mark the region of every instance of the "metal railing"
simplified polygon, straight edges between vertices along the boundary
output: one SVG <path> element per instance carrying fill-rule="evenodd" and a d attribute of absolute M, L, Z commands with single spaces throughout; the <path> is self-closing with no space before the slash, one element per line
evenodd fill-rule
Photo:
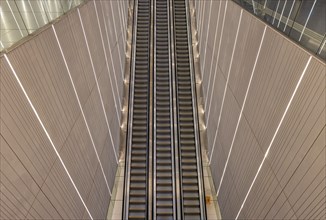
<path fill-rule="evenodd" d="M 326 60 L 326 45 L 325 47 L 326 39 L 326 0 L 232 0 L 247 10 L 271 25 L 276 29 L 284 34 L 324 60 Z"/>
<path fill-rule="evenodd" d="M 54 20 L 63 14 L 64 14 L 73 8 L 85 2 L 87 0 L 0 0 L 0 51 L 1 51 L 11 46 L 18 41 L 23 38 L 31 34 L 35 31 Z"/>

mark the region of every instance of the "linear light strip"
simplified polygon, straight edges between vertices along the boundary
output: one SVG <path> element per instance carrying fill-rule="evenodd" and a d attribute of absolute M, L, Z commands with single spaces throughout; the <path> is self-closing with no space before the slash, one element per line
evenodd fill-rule
<path fill-rule="evenodd" d="M 206 1 L 204 1 L 203 6 L 201 10 L 202 11 L 201 14 L 201 22 L 200 31 L 200 35 L 199 40 L 202 41 L 202 36 L 203 28 L 204 14 L 205 13 L 203 13 L 205 9 Z"/>
<path fill-rule="evenodd" d="M 107 43 L 109 47 L 111 61 L 113 72 L 116 88 L 117 92 L 119 97 L 118 96 L 119 104 L 119 108 L 116 108 L 119 109 L 121 108 L 121 102 L 120 97 L 121 99 L 119 92 L 118 85 L 117 81 L 118 82 L 116 74 L 116 70 L 114 65 L 112 52 L 110 42 L 110 37 L 109 37 L 107 25 L 106 20 L 104 16 L 103 5 L 101 0 L 101 2 L 102 14 L 104 22 L 104 27 L 107 39 L 108 39 L 108 41 Z M 120 125 L 120 118 L 118 115 L 119 125 Z M 118 114 L 118 110 L 117 110 L 117 114 Z M 110 25 L 110 22 L 109 23 Z"/>
<path fill-rule="evenodd" d="M 44 8 L 45 14 L 46 12 L 50 18 L 49 22 L 50 21 L 54 20 L 53 19 L 50 13 L 50 11 L 48 3 L 44 0 L 41 1 Z M 46 11 L 47 9 L 47 12 Z"/>
<path fill-rule="evenodd" d="M 122 21 L 121 14 L 120 2 L 118 0 L 117 4 L 118 18 L 120 25 L 119 24 L 120 28 L 119 32 L 120 30 L 120 35 L 122 36 L 122 40 L 125 41 L 124 38 L 124 34 L 122 30 L 124 29 L 124 22 Z"/>
<path fill-rule="evenodd" d="M 92 144 L 94 150 L 98 161 L 107 186 L 110 196 L 112 195 L 111 190 L 108 183 L 107 179 L 104 173 L 104 170 L 102 165 L 97 151 L 95 145 L 93 138 L 91 134 L 90 129 L 83 110 L 78 94 L 74 83 L 72 78 L 71 73 L 69 68 L 64 54 L 59 40 L 55 29 L 53 25 L 51 25 L 57 42 L 63 59 L 65 64 L 66 69 L 70 79 L 77 101 L 83 117 L 87 130 L 91 140 Z"/>
<path fill-rule="evenodd" d="M 238 131 L 239 126 L 243 113 L 244 108 L 246 103 L 247 98 L 251 85 L 252 80 L 253 78 L 257 63 L 260 53 L 264 38 L 266 32 L 267 26 L 265 26 L 261 41 L 259 47 L 256 58 L 251 75 L 248 86 L 246 92 L 245 96 L 241 109 L 237 123 L 235 131 L 233 137 L 228 155 L 223 171 L 221 179 L 217 192 L 217 197 L 221 188 L 226 170 L 232 151 L 234 144 L 235 139 Z"/>
<path fill-rule="evenodd" d="M 0 44 L 3 49 L 5 48 L 1 40 L 0 39 Z"/>
<path fill-rule="evenodd" d="M 125 38 L 123 44 L 123 51 L 126 57 L 126 48 L 127 38 L 128 22 L 128 11 L 126 11 L 126 4 L 124 0 L 121 7 L 122 7 L 122 9 L 124 22 L 124 26 L 123 31 Z"/>
<path fill-rule="evenodd" d="M 283 32 L 285 32 L 288 22 L 292 12 L 294 5 L 296 1 L 296 0 L 293 1 L 293 2 L 289 13 L 284 27 Z"/>
<path fill-rule="evenodd" d="M 125 31 L 127 27 L 126 23 L 127 23 L 126 19 L 127 19 L 125 7 L 126 7 L 126 3 L 125 2 L 127 1 L 123 1 L 122 0 L 121 5 L 122 16 L 124 20 L 123 24 L 124 22 L 124 29 Z"/>
<path fill-rule="evenodd" d="M 263 159 L 254 178 L 248 191 L 235 219 L 237 220 L 249 195 L 256 180 L 265 161 L 267 157 L 271 147 L 272 146 L 276 136 L 277 135 L 280 128 L 287 113 L 289 108 L 298 89 L 309 65 L 311 61 L 312 57 L 313 56 L 310 56 L 302 73 L 300 77 L 292 95 L 283 114 L 281 119 L 276 130 L 270 143 L 266 151 Z"/>
<path fill-rule="evenodd" d="M 279 21 L 278 22 L 277 28 L 279 28 L 280 23 L 282 19 L 283 15 L 287 2 L 287 0 L 285 0 L 285 2 L 283 6 Z"/>
<path fill-rule="evenodd" d="M 120 108 L 117 107 L 114 91 L 114 87 L 112 81 L 110 73 L 110 70 L 107 57 L 104 41 L 102 34 L 102 29 L 100 24 L 99 19 L 97 8 L 95 1 L 93 1 L 97 18 L 98 25 L 100 32 L 101 40 L 104 53 L 105 57 L 106 64 L 109 78 L 111 87 L 112 95 L 113 96 L 116 109 L 118 122 L 120 126 L 120 118 L 119 114 Z M 121 106 L 120 97 L 120 95 L 118 90 L 117 88 L 117 93 L 119 106 Z M 115 75 L 115 68 L 114 70 L 114 77 Z M 116 84 L 117 83 L 116 81 L 116 77 L 115 80 Z M 110 47 L 109 45 L 109 49 L 110 51 Z M 113 61 L 112 64 L 113 66 Z M 110 52 L 111 54 L 111 51 Z M 112 58 L 112 55 L 111 56 Z"/>
<path fill-rule="evenodd" d="M 122 19 L 122 14 L 121 10 L 120 1 L 117 1 L 117 10 L 116 10 L 118 13 L 118 19 L 120 24 L 119 27 L 120 25 L 120 29 L 121 33 L 119 34 L 122 34 L 122 31 L 124 27 L 124 23 Z"/>
<path fill-rule="evenodd" d="M 121 33 L 123 38 L 123 42 L 127 41 L 125 39 L 125 24 L 124 15 L 123 6 L 120 5 L 122 4 L 124 3 L 119 4 L 121 3 L 120 2 L 119 0 L 118 3 L 119 15 L 120 23 L 121 23 L 123 24 L 119 26 L 121 26 Z"/>
<path fill-rule="evenodd" d="M 324 38 L 324 41 L 322 45 L 319 50 L 318 54 L 321 54 L 321 50 L 322 51 L 324 47 L 326 42 L 326 38 Z"/>
<path fill-rule="evenodd" d="M 201 17 L 201 11 L 202 1 L 199 1 L 198 6 L 198 11 L 197 9 L 198 13 L 198 17 L 197 15 L 198 18 L 197 27 L 198 25 L 197 29 L 199 33 L 200 29 Z M 198 37 L 199 39 L 199 34 Z"/>
<path fill-rule="evenodd" d="M 199 35 L 200 29 L 201 17 L 200 19 L 201 15 L 201 5 L 202 3 L 201 0 L 199 4 L 198 2 L 198 9 L 196 9 L 198 13 L 196 13 L 197 23 L 197 27 L 198 25 L 197 30 L 198 34 L 197 38 L 199 39 Z"/>
<path fill-rule="evenodd" d="M 115 149 L 110 127 L 108 121 L 102 97 L 98 82 L 94 66 L 89 47 L 87 38 L 85 32 L 83 23 L 81 17 L 79 8 L 77 8 L 77 10 L 81 24 L 85 41 L 86 43 L 87 48 L 90 59 L 93 72 L 93 73 L 95 80 L 97 88 L 97 89 L 99 93 L 100 98 L 103 111 L 106 123 L 108 128 L 109 134 L 111 140 L 112 146 L 114 153 L 116 161 L 117 165 L 118 164 L 118 160 Z"/>
<path fill-rule="evenodd" d="M 31 9 L 32 13 L 38 27 L 39 29 L 40 26 L 37 19 L 33 8 L 30 2 L 30 0 L 28 0 L 29 5 Z"/>
<path fill-rule="evenodd" d="M 26 98 L 35 115 L 39 122 L 48 139 L 60 162 L 69 178 L 72 184 L 78 195 L 86 210 L 91 219 L 93 219 L 93 218 L 81 195 L 72 178 L 60 155 L 50 136 L 43 123 L 39 115 L 29 97 L 19 78 L 10 61 L 6 54 L 4 54 L 4 57 L 8 64 L 11 70 Z"/>
<path fill-rule="evenodd" d="M 269 0 L 265 0 L 264 7 L 263 7 L 265 10 L 267 2 Z"/>
<path fill-rule="evenodd" d="M 9 0 L 6 0 L 6 2 L 11 12 L 17 26 L 19 30 L 22 37 L 24 37 L 24 36 L 18 22 L 15 15 L 14 14 L 12 9 L 8 1 Z"/>
<path fill-rule="evenodd" d="M 300 42 L 302 38 L 304 32 L 306 28 L 306 27 L 311 15 L 317 0 L 314 0 L 313 6 L 312 7 L 307 18 L 304 26 L 298 41 Z"/>
<path fill-rule="evenodd" d="M 119 40 L 117 34 L 115 22 L 113 9 L 112 2 L 111 0 L 110 2 L 111 8 L 111 12 L 113 20 L 113 24 L 116 38 L 118 50 L 119 59 L 121 71 L 122 76 L 121 74 L 122 79 L 124 79 L 123 70 L 121 58 L 120 48 L 119 44 Z M 121 109 L 121 106 L 120 107 Z"/>
<path fill-rule="evenodd" d="M 220 5 L 219 3 L 218 17 L 217 22 L 217 26 L 215 32 L 213 48 L 213 53 L 212 58 L 213 60 L 214 56 L 216 50 L 215 50 L 217 38 L 217 34 L 219 26 L 220 14 L 221 5 L 222 1 L 219 1 Z M 207 99 L 210 87 L 211 74 L 213 65 L 214 62 L 211 62 L 209 74 L 208 85 L 206 94 L 205 98 L 206 97 L 205 101 L 204 105 L 205 103 L 204 111 L 206 108 Z M 206 56 L 206 55 L 207 54 L 203 55 Z M 220 49 L 220 44 L 219 47 Z M 222 35 L 221 36 L 222 38 Z"/>
<path fill-rule="evenodd" d="M 43 21 L 44 24 L 47 24 L 49 21 L 48 17 L 47 19 L 47 15 L 45 9 L 45 8 L 42 1 L 37 1 L 37 4 L 41 14 Z"/>
<path fill-rule="evenodd" d="M 198 35 L 199 47 L 200 50 L 199 51 L 201 54 L 203 46 L 202 48 L 203 41 L 201 37 L 202 37 L 203 27 L 204 20 L 205 16 L 204 17 L 205 3 L 207 1 L 202 1 L 202 4 L 200 12 L 200 20 L 199 31 Z M 201 62 L 200 70 L 201 68 L 201 72 L 203 75 L 202 68 L 203 68 L 203 64 Z"/>
<path fill-rule="evenodd" d="M 121 2 L 121 6 L 122 16 L 124 26 L 123 29 L 123 33 L 125 37 L 124 42 L 124 46 L 123 50 L 125 53 L 125 47 L 127 40 L 127 22 L 128 24 L 126 13 L 127 13 L 125 9 L 125 3 L 124 0 L 122 4 Z"/>
<path fill-rule="evenodd" d="M 254 0 L 252 0 L 253 11 L 255 15 L 256 13 L 257 15 L 256 11 L 255 4 Z"/>
<path fill-rule="evenodd" d="M 117 93 L 119 97 L 118 96 L 119 104 L 119 109 L 116 105 L 116 110 L 117 112 L 119 125 L 121 125 L 120 122 L 120 118 L 118 112 L 119 112 L 118 109 L 120 110 L 121 106 L 120 96 L 118 88 L 116 73 L 115 65 L 114 64 L 112 52 L 111 47 L 109 40 L 110 40 L 109 36 L 108 31 L 106 20 L 104 14 L 103 5 L 101 0 L 102 17 L 103 16 L 105 30 L 108 41 L 107 43 L 109 48 L 110 54 L 110 58 L 113 70 L 115 82 Z M 123 82 L 123 79 L 122 80 Z M 115 100 L 115 97 L 114 98 Z"/>
<path fill-rule="evenodd" d="M 122 64 L 123 68 L 125 68 L 125 64 L 124 64 L 126 57 L 126 48 L 127 38 L 128 20 L 128 16 L 126 16 L 125 3 L 127 1 L 118 1 L 119 7 L 121 12 L 121 16 L 120 20 L 122 21 L 122 25 L 121 26 L 120 24 L 122 31 L 121 30 L 122 38 L 122 58 Z M 123 78 L 124 80 L 124 69 L 121 69 Z M 122 111 L 122 106 L 120 106 L 120 107 Z M 121 24 L 121 22 L 119 23 Z"/>
<path fill-rule="evenodd" d="M 198 12 L 199 14 L 198 20 L 199 19 L 198 23 L 199 29 L 198 29 L 200 33 L 201 29 L 201 25 L 202 17 L 202 11 L 203 1 L 200 1 Z M 198 34 L 198 40 L 199 38 L 199 32 Z"/>
<path fill-rule="evenodd" d="M 236 35 L 232 52 L 229 68 L 227 76 L 227 79 L 225 85 L 222 102 L 219 115 L 216 131 L 215 134 L 216 132 L 215 136 L 217 136 L 219 129 L 220 122 L 222 113 L 224 108 L 224 103 L 227 90 L 228 87 L 231 70 L 233 63 L 234 54 L 237 43 L 240 26 L 242 18 L 243 10 L 242 8 L 241 11 L 239 18 L 239 22 L 238 23 Z M 215 147 L 215 142 L 214 145 L 213 144 L 211 155 L 209 160 L 209 164 L 211 164 L 212 157 Z M 216 141 L 216 138 L 214 136 L 214 142 Z"/>
<path fill-rule="evenodd" d="M 194 1 L 197 3 L 196 9 L 196 13 L 197 27 L 198 32 L 199 30 L 200 16 L 200 11 L 201 1 L 199 4 L 198 1 Z"/>
<path fill-rule="evenodd" d="M 213 82 L 213 87 L 211 88 L 214 88 L 215 84 L 216 75 L 218 67 L 218 63 L 220 52 L 221 44 L 223 36 L 225 21 L 226 14 L 228 2 L 227 0 L 226 3 L 223 19 L 222 27 L 222 31 L 219 43 L 219 47 L 216 62 L 214 75 Z M 210 95 L 210 101 L 208 111 L 206 125 L 207 125 L 209 120 L 210 114 L 210 109 L 212 101 L 213 93 L 213 89 Z M 205 108 L 203 109 L 206 109 L 207 105 L 207 95 L 205 103 Z"/>
<path fill-rule="evenodd" d="M 272 24 L 273 26 L 276 18 L 276 16 L 279 6 L 280 2 L 280 0 L 278 0 L 277 7 L 276 8 L 272 22 Z"/>
<path fill-rule="evenodd" d="M 208 26 L 207 30 L 206 39 L 204 42 L 206 42 L 204 49 L 204 54 L 203 65 L 203 69 L 202 73 L 204 76 L 205 72 L 205 67 L 206 59 L 207 55 L 206 54 L 208 42 L 208 38 L 210 27 L 209 29 L 210 25 L 211 16 L 212 6 L 212 0 L 211 0 L 210 4 L 210 8 L 208 18 Z"/>

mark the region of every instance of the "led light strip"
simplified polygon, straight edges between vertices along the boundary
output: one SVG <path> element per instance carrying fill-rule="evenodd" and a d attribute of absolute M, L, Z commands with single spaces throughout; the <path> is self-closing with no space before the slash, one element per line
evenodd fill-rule
<path fill-rule="evenodd" d="M 99 18 L 97 8 L 95 1 L 93 1 L 97 18 L 98 25 L 100 32 L 101 39 L 103 50 L 104 52 L 107 69 L 110 82 L 112 94 L 114 101 L 116 109 L 118 122 L 120 126 L 120 116 L 119 114 L 121 106 L 120 97 L 120 95 L 118 90 L 117 88 L 117 92 L 119 107 L 117 106 L 114 91 L 114 89 L 110 73 L 110 71 L 107 56 L 104 41 L 102 34 L 102 31 L 101 26 L 99 20 Z M 115 77 L 116 86 L 117 86 L 117 82 Z M 109 47 L 110 52 L 111 54 L 110 44 Z M 115 75 L 115 69 L 113 69 L 114 71 L 114 77 Z M 112 66 L 114 66 L 113 63 L 112 61 Z M 112 58 L 112 53 L 111 56 Z"/>
<path fill-rule="evenodd" d="M 214 75 L 213 82 L 213 87 L 211 88 L 214 88 L 215 84 L 216 74 L 218 67 L 218 63 L 220 52 L 221 44 L 223 36 L 225 22 L 226 12 L 227 11 L 228 1 L 226 1 L 225 9 L 223 19 L 222 27 L 222 31 L 219 43 L 219 47 L 216 62 Z M 210 101 L 208 111 L 206 124 L 205 122 L 206 126 L 207 125 L 209 120 L 210 114 L 210 110 L 213 94 L 213 90 L 210 95 Z M 208 96 L 207 95 L 205 103 L 205 108 L 203 109 L 206 109 L 207 105 L 207 100 Z"/>
<path fill-rule="evenodd" d="M 276 16 L 279 6 L 280 2 L 280 0 L 278 0 L 277 6 L 275 12 L 274 11 L 274 16 L 272 22 L 272 24 L 273 26 L 276 18 Z"/>
<path fill-rule="evenodd" d="M 93 138 L 91 134 L 90 129 L 87 122 L 82 106 L 74 83 L 72 78 L 71 73 L 69 68 L 64 54 L 60 43 L 55 29 L 53 25 L 51 25 L 57 42 L 63 59 L 71 82 L 75 95 L 77 99 L 78 104 L 82 114 L 86 127 L 91 140 L 92 144 L 94 150 L 98 161 L 107 186 L 110 196 L 112 195 L 111 192 L 107 179 L 104 173 L 104 170 L 102 165 L 97 151 L 95 145 Z"/>
<path fill-rule="evenodd" d="M 264 30 L 260 44 L 257 54 L 256 58 L 251 75 L 248 86 L 246 92 L 244 100 L 242 106 L 237 123 L 234 135 L 233 136 L 233 137 L 228 155 L 223 171 L 221 179 L 217 192 L 217 196 L 218 196 L 220 189 L 222 185 L 226 169 L 227 168 L 230 157 L 233 147 L 236 135 L 237 135 L 238 128 L 242 117 L 244 108 L 246 103 L 247 98 L 251 85 L 252 80 L 256 67 L 257 63 L 260 53 L 262 45 L 264 38 L 266 32 L 267 26 L 265 26 Z"/>
<path fill-rule="evenodd" d="M 12 15 L 19 30 L 22 37 L 24 37 L 24 36 L 18 22 L 15 15 L 14 14 L 12 9 L 8 1 L 9 0 L 6 0 L 6 2 L 10 10 Z"/>
<path fill-rule="evenodd" d="M 121 72 L 122 76 L 121 74 L 122 79 L 124 79 L 123 70 L 121 58 L 120 48 L 119 43 L 119 39 L 117 35 L 116 27 L 115 23 L 114 14 L 113 10 L 112 1 L 110 1 L 112 18 L 113 18 L 113 25 L 115 33 L 117 45 L 119 58 Z M 121 106 L 120 107 L 121 109 Z"/>
<path fill-rule="evenodd" d="M 200 1 L 200 24 L 201 22 L 200 29 L 202 27 L 202 23 L 203 11 L 205 1 Z"/>
<path fill-rule="evenodd" d="M 202 7 L 201 10 L 201 17 L 200 15 L 201 19 L 200 17 L 201 23 L 200 28 L 199 32 L 200 31 L 199 35 L 200 35 L 199 39 L 202 43 L 203 42 L 202 39 L 203 26 L 204 22 L 203 24 L 204 20 L 204 13 L 203 13 L 205 9 L 206 3 L 206 1 L 202 1 L 204 2 Z"/>
<path fill-rule="evenodd" d="M 317 0 L 314 0 L 314 2 L 307 18 L 305 24 L 301 33 L 298 41 L 300 42 L 302 38 L 304 32 L 306 28 L 306 27 L 311 15 Z"/>
<path fill-rule="evenodd" d="M 197 33 L 199 31 L 199 27 L 200 19 L 199 20 L 200 16 L 200 7 L 201 3 L 202 2 L 198 3 L 200 1 L 195 1 L 196 15 L 196 19 L 197 29 Z M 198 36 L 197 37 L 198 39 Z"/>
<path fill-rule="evenodd" d="M 218 17 L 217 22 L 217 26 L 215 32 L 213 47 L 214 50 L 213 53 L 212 57 L 214 57 L 216 44 L 218 28 L 219 28 L 220 13 L 221 5 L 222 1 L 219 1 L 220 5 L 219 3 Z M 210 87 L 210 83 L 213 64 L 215 62 L 211 62 L 209 74 L 208 85 L 206 95 L 205 103 L 204 103 L 205 105 L 204 110 L 206 107 L 206 105 L 209 91 Z M 218 49 L 219 50 L 220 48 L 220 44 Z M 219 36 L 222 37 L 222 35 Z M 206 56 L 205 54 L 204 57 Z"/>
<path fill-rule="evenodd" d="M 51 22 L 53 19 L 50 13 L 50 9 L 48 3 L 47 4 L 46 0 L 41 0 L 45 13 L 47 13 L 49 17 L 50 19 Z M 46 11 L 47 9 L 47 12 Z"/>
<path fill-rule="evenodd" d="M 280 23 L 282 19 L 283 15 L 287 2 L 287 0 L 285 0 L 285 2 L 283 6 L 279 21 L 278 22 L 277 28 L 279 28 Z"/>
<path fill-rule="evenodd" d="M 324 41 L 322 45 L 319 50 L 318 54 L 321 54 L 321 52 L 323 49 L 325 45 L 326 41 L 326 39 L 324 39 Z"/>
<path fill-rule="evenodd" d="M 107 43 L 109 48 L 111 61 L 112 66 L 114 75 L 116 88 L 118 96 L 119 96 L 118 98 L 120 105 L 119 105 L 120 107 L 118 108 L 116 107 L 117 114 L 121 107 L 120 94 L 119 93 L 118 87 L 116 74 L 116 70 L 114 64 L 112 52 L 110 42 L 109 43 L 110 39 L 109 37 L 108 30 L 106 20 L 104 14 L 104 10 L 102 9 L 106 6 L 103 7 L 102 1 L 100 1 L 101 5 L 102 12 L 102 16 L 104 21 L 104 25 L 107 38 Z M 121 125 L 120 121 L 120 117 L 118 116 L 119 125 Z M 123 82 L 123 79 L 122 80 Z M 114 98 L 115 100 L 115 97 Z"/>
<path fill-rule="evenodd" d="M 109 134 L 111 140 L 112 146 L 114 153 L 116 161 L 117 165 L 118 164 L 118 160 L 114 145 L 114 142 L 112 136 L 110 127 L 108 121 L 102 97 L 98 82 L 94 67 L 93 60 L 91 56 L 90 49 L 88 43 L 88 42 L 84 28 L 84 26 L 81 17 L 79 8 L 77 8 L 77 10 L 81 24 L 82 29 L 88 52 L 88 54 L 90 58 L 92 68 L 97 88 L 97 89 L 99 93 L 100 98 L 103 111 L 106 123 L 108 128 Z"/>
<path fill-rule="evenodd" d="M 118 6 L 118 10 L 120 23 L 121 24 L 123 25 L 120 25 L 120 29 L 123 42 L 125 42 L 125 23 L 124 16 L 124 12 L 123 12 L 121 7 L 124 7 L 122 6 L 121 6 L 120 1 L 117 2 Z"/>
<path fill-rule="evenodd" d="M 125 8 L 126 7 L 125 3 L 126 4 L 125 2 L 127 1 L 119 1 L 117 2 L 121 2 L 120 8 L 121 6 L 121 11 L 123 22 L 123 26 L 124 24 L 123 28 L 124 36 L 126 33 L 125 31 L 127 27 L 126 23 L 127 23 L 126 19 L 127 20 Z M 126 39 L 126 36 L 125 37 Z"/>
<path fill-rule="evenodd" d="M 202 1 L 198 1 L 200 2 L 196 4 L 199 6 L 196 8 L 196 11 L 199 13 L 196 13 L 197 27 L 197 32 L 201 31 L 200 30 L 200 26 L 201 18 L 200 20 L 201 14 L 201 7 Z M 199 40 L 199 35 L 197 37 Z"/>
<path fill-rule="evenodd" d="M 46 24 L 50 21 L 49 20 L 47 16 L 46 11 L 44 6 L 43 1 L 36 1 L 38 7 L 40 11 L 43 21 L 44 24 Z"/>
<path fill-rule="evenodd" d="M 266 159 L 270 150 L 271 147 L 280 128 L 287 113 L 289 108 L 298 89 L 309 65 L 311 61 L 312 57 L 313 56 L 310 56 L 302 73 L 300 77 L 292 95 L 289 101 L 281 119 L 276 130 L 270 143 L 266 151 L 263 159 L 254 178 L 248 191 L 235 219 L 237 220 L 249 195 L 254 184 Z"/>
<path fill-rule="evenodd" d="M 294 0 L 291 7 L 289 14 L 288 14 L 286 22 L 284 27 L 283 32 L 285 32 L 288 22 L 292 12 L 294 5 L 296 1 L 297 0 Z"/>
<path fill-rule="evenodd" d="M 205 68 L 206 56 L 207 56 L 206 54 L 208 42 L 208 38 L 210 27 L 209 29 L 210 25 L 211 16 L 212 6 L 212 0 L 211 0 L 210 4 L 210 8 L 208 18 L 208 25 L 206 39 L 205 43 L 206 42 L 204 50 L 203 68 L 202 74 L 205 74 Z"/>
<path fill-rule="evenodd" d="M 252 0 L 252 5 L 254 14 L 258 14 L 256 12 L 255 4 L 254 0 Z"/>
<path fill-rule="evenodd" d="M 226 81 L 224 90 L 222 102 L 221 106 L 216 130 L 215 134 L 214 141 L 211 154 L 209 161 L 209 166 L 211 163 L 212 157 L 215 147 L 215 143 L 219 128 L 221 117 L 223 110 L 226 93 L 229 82 L 230 75 L 233 62 L 233 59 L 236 46 L 239 32 L 241 21 L 242 19 L 243 9 L 241 9 L 241 13 L 240 13 L 238 25 L 236 35 L 234 44 L 232 52 L 231 59 L 230 63 L 227 77 L 227 81 Z M 223 176 L 222 174 L 222 178 L 223 180 Z M 213 88 L 214 90 L 214 87 Z"/>
<path fill-rule="evenodd" d="M 48 139 L 60 162 L 69 178 L 72 184 L 78 195 L 86 210 L 91 219 L 93 219 L 93 218 L 81 195 L 72 178 L 60 155 L 50 136 L 43 123 L 40 117 L 29 97 L 27 93 L 13 67 L 6 54 L 4 54 L 4 57 L 8 64 L 11 70 L 26 98 L 35 115 L 39 122 Z"/>
<path fill-rule="evenodd" d="M 70 1 L 69 4 L 69 10 L 70 10 L 72 6 L 73 0 L 68 0 Z"/>
<path fill-rule="evenodd" d="M 34 18 L 39 29 L 40 26 L 37 19 L 33 8 L 30 2 L 30 0 L 28 0 L 28 3 L 30 7 Z"/>

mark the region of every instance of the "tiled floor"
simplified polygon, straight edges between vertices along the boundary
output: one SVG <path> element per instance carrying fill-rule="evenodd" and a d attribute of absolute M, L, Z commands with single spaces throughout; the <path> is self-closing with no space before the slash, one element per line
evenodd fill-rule
<path fill-rule="evenodd" d="M 206 155 L 206 154 L 203 153 L 203 171 L 204 179 L 205 191 L 206 201 L 207 219 L 210 220 L 215 220 L 222 219 L 221 217 L 219 208 L 217 200 L 215 188 L 214 186 L 210 168 L 208 164 L 208 159 Z"/>
<path fill-rule="evenodd" d="M 121 220 L 122 218 L 123 195 L 124 179 L 124 160 L 121 160 L 118 167 L 116 175 L 115 183 L 112 194 L 112 198 L 109 207 L 107 218 L 107 220 Z M 214 187 L 210 169 L 208 165 L 208 160 L 206 156 L 204 156 L 203 161 L 203 168 L 204 180 L 206 200 L 207 214 L 207 220 L 216 220 L 221 219 L 219 208 L 217 203 L 216 192 Z"/>

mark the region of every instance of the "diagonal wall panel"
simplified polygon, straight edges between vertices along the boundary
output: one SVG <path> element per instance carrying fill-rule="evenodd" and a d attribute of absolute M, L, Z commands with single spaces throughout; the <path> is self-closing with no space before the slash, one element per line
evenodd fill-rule
<path fill-rule="evenodd" d="M 0 116 L 1 120 L 1 162 L 0 219 L 105 219 L 112 191 L 117 164 L 115 153 L 119 153 L 120 117 L 121 105 L 114 106 L 114 99 L 122 99 L 124 59 L 124 39 L 126 27 L 121 27 L 123 16 L 127 16 L 127 2 L 118 4 L 107 1 L 96 1 L 98 15 L 93 0 L 88 2 L 62 16 L 52 25 L 50 24 L 5 53 L 1 54 L 0 60 L 1 72 L 0 76 L 1 88 Z M 108 35 L 106 33 L 105 24 L 110 25 Z M 78 9 L 83 22 L 83 26 L 79 19 Z M 85 31 L 87 39 L 86 43 L 82 27 Z M 87 42 L 90 50 L 90 57 L 88 53 Z M 121 55 L 115 58 L 118 50 Z M 106 52 L 108 59 L 104 58 Z M 114 56 L 110 59 L 109 54 Z M 97 14 L 100 25 L 98 25 Z"/>
<path fill-rule="evenodd" d="M 220 13 L 216 10 L 210 15 L 208 6 L 211 1 L 200 2 L 196 1 L 197 29 L 200 42 L 199 46 L 202 76 L 203 99 L 207 101 L 205 107 L 208 147 L 208 156 L 212 158 L 210 164 L 221 212 L 223 219 L 324 219 L 326 215 L 325 202 L 325 144 L 326 137 L 325 126 L 326 122 L 325 113 L 325 63 L 314 57 L 308 52 L 231 1 L 213 0 L 216 8 L 221 5 Z M 236 30 L 242 9 L 242 14 L 237 41 L 235 45 Z M 213 47 L 215 37 L 222 40 L 220 46 L 218 40 Z M 222 22 L 227 4 L 224 28 Z M 211 65 L 217 66 L 217 71 L 210 70 Z M 205 53 L 206 45 L 213 52 Z M 210 57 L 214 54 L 219 54 L 219 59 Z M 213 98 L 211 107 L 209 103 L 211 94 Z M 210 19 L 210 29 L 206 24 Z M 234 56 L 232 61 L 232 51 L 234 47 Z M 207 35 L 208 42 L 204 41 Z"/>

